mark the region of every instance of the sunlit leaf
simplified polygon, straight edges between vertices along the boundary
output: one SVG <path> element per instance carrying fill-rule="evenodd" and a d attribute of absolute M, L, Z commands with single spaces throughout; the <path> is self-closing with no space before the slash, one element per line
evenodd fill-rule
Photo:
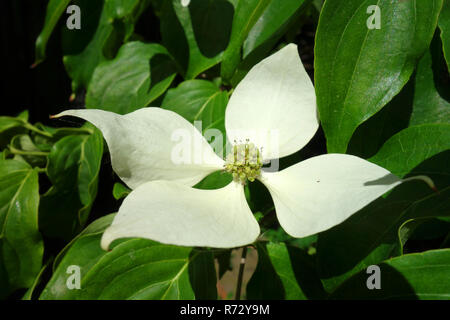
<path fill-rule="evenodd" d="M 330 0 L 325 2 L 321 15 L 316 37 L 315 56 L 315 81 L 320 118 L 327 140 L 328 152 L 345 152 L 349 141 L 356 128 L 378 111 L 396 95 L 407 82 L 414 70 L 416 64 L 427 49 L 433 36 L 442 4 L 442 0 L 419 1 L 397 1 L 381 0 L 377 2 L 381 13 L 380 29 L 369 29 L 366 23 L 370 16 L 367 12 L 369 6 L 375 3 L 371 1 L 349 0 L 350 1 Z"/>
<path fill-rule="evenodd" d="M 65 253 L 60 259 L 53 275 L 40 297 L 45 300 L 63 299 L 189 299 L 216 298 L 216 276 L 213 261 L 212 251 L 164 245 L 149 240 L 133 239 L 120 241 L 111 251 L 103 251 L 100 247 L 101 234 L 106 226 L 102 222 L 103 228 L 96 228 L 84 233 L 71 243 Z M 69 265 L 78 265 L 81 270 L 81 290 L 69 290 L 66 283 L 69 276 L 66 272 Z"/>
<path fill-rule="evenodd" d="M 44 248 L 41 236 L 38 230 L 38 214 L 39 196 L 38 175 L 37 171 L 31 168 L 27 163 L 13 160 L 0 160 L 0 297 L 4 297 L 16 289 L 31 287 L 41 268 Z"/>
<path fill-rule="evenodd" d="M 121 114 L 125 114 L 147 106 L 166 91 L 175 77 L 175 68 L 173 63 L 165 48 L 157 44 L 147 44 L 140 42 L 130 42 L 121 47 L 115 59 L 101 63 L 95 70 L 86 97 L 86 107 L 111 111 Z"/>

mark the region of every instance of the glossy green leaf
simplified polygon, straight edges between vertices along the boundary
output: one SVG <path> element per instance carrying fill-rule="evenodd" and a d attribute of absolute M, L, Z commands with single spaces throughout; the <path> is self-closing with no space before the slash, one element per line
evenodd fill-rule
<path fill-rule="evenodd" d="M 442 52 L 440 40 L 436 35 L 429 51 L 427 51 L 419 63 L 416 71 L 413 106 L 409 126 L 431 123 L 450 123 L 450 103 L 449 76 L 445 68 L 445 61 Z"/>
<path fill-rule="evenodd" d="M 157 44 L 148 44 L 137 42 L 130 42 L 121 47 L 116 57 L 112 60 L 101 63 L 95 70 L 86 95 L 86 107 L 106 110 L 121 114 L 125 114 L 147 106 L 166 91 L 175 77 L 175 67 L 165 48 Z"/>
<path fill-rule="evenodd" d="M 440 13 L 438 24 L 441 31 L 441 36 L 445 58 L 447 62 L 448 71 L 450 72 L 450 3 L 448 0 L 444 0 L 444 3 L 442 9 Z"/>
<path fill-rule="evenodd" d="M 313 259 L 300 249 L 295 247 L 290 247 L 282 243 L 258 243 L 257 247 L 258 251 L 258 262 L 257 267 L 250 281 L 247 286 L 247 299 L 283 299 L 292 300 L 319 299 L 324 297 L 324 292 L 320 281 L 314 269 Z"/>
<path fill-rule="evenodd" d="M 417 1 L 419 0 L 399 1 L 379 0 L 378 4 L 381 14 L 381 22 L 380 29 L 368 29 L 366 22 L 371 16 L 367 12 L 368 7 L 377 3 L 371 0 L 352 0 L 346 1 L 330 0 L 325 2 L 320 19 L 316 37 L 315 56 L 315 81 L 318 107 L 321 121 L 327 140 L 328 152 L 345 152 L 349 141 L 356 128 L 377 112 L 397 94 L 409 79 L 417 62 L 428 48 L 434 33 L 443 0 Z"/>
<path fill-rule="evenodd" d="M 161 23 L 160 27 L 163 44 L 177 61 L 183 75 L 187 79 L 193 79 L 202 72 L 212 67 L 221 61 L 223 52 L 227 47 L 230 35 L 234 9 L 233 3 L 226 0 L 191 0 L 189 6 L 183 7 L 180 0 L 168 0 L 163 3 L 162 12 L 160 19 Z"/>
<path fill-rule="evenodd" d="M 347 152 L 364 158 L 368 158 L 375 155 L 386 141 L 395 134 L 408 127 L 422 124 L 443 123 L 450 123 L 450 109 L 448 83 L 448 74 L 445 68 L 445 61 L 442 54 L 441 41 L 436 33 L 429 50 L 428 50 L 419 62 L 415 74 L 405 86 L 400 93 L 381 110 L 372 117 L 357 128 L 349 144 Z"/>
<path fill-rule="evenodd" d="M 98 177 L 103 151 L 103 139 L 99 130 L 89 126 L 93 130 L 93 134 L 75 135 L 70 135 L 63 138 L 53 145 L 48 158 L 47 174 L 53 185 L 42 197 L 40 208 L 40 227 L 47 236 L 70 240 L 86 223 L 92 205 L 97 193 Z"/>
<path fill-rule="evenodd" d="M 410 254 L 384 261 L 380 264 L 381 290 L 368 290 L 366 283 L 369 276 L 365 270 L 357 274 L 344 283 L 331 297 L 331 299 L 352 299 L 356 298 L 361 299 L 416 299 L 433 300 L 437 299 L 450 300 L 450 283 L 448 280 L 450 277 L 450 249 L 444 249 L 440 250 L 432 250 L 421 253 Z"/>
<path fill-rule="evenodd" d="M 400 177 L 404 176 L 423 161 L 439 153 L 450 149 L 450 124 L 425 124 L 407 128 L 392 137 L 387 141 L 376 155 L 368 160 L 386 169 Z"/>
<path fill-rule="evenodd" d="M 101 226 L 85 232 L 70 244 L 57 266 L 53 275 L 39 298 L 45 300 L 64 299 L 189 299 L 216 298 L 216 277 L 213 260 L 212 251 L 164 245 L 149 240 L 137 239 L 122 240 L 110 251 L 103 251 L 100 247 L 101 234 L 106 226 L 102 221 Z M 81 290 L 69 290 L 66 285 L 67 280 L 70 275 L 65 272 L 70 265 L 79 265 L 81 272 Z"/>
<path fill-rule="evenodd" d="M 412 113 L 414 94 L 414 78 L 411 78 L 409 82 L 404 86 L 400 93 L 393 98 L 386 106 L 358 127 L 353 134 L 348 146 L 347 153 L 361 157 L 365 159 L 372 157 L 378 152 L 385 142 L 395 134 L 408 127 Z"/>
<path fill-rule="evenodd" d="M 37 171 L 31 168 L 27 163 L 13 160 L 0 160 L 0 297 L 3 298 L 16 289 L 31 287 L 41 268 L 44 248 L 41 235 L 38 229 L 38 216 L 39 194 L 38 175 Z"/>
<path fill-rule="evenodd" d="M 220 129 L 223 135 L 225 131 L 224 123 L 225 111 L 228 101 L 228 92 L 222 91 L 213 83 L 205 80 L 189 80 L 181 83 L 177 88 L 168 91 L 162 103 L 162 108 L 176 112 L 190 122 L 193 123 L 197 121 L 201 121 L 201 131 L 204 132 L 209 129 Z"/>
<path fill-rule="evenodd" d="M 81 29 L 68 30 L 64 25 L 62 32 L 62 39 L 64 58 L 64 64 L 69 75 L 72 80 L 72 88 L 73 92 L 77 92 L 81 88 L 87 88 L 95 68 L 102 62 L 115 56 L 120 45 L 130 37 L 133 31 L 138 18 L 149 4 L 149 0 L 132 0 L 128 1 L 116 0 L 90 1 L 91 0 L 78 0 L 73 3 L 79 6 L 82 14 Z"/>
<path fill-rule="evenodd" d="M 229 81 L 232 77 L 241 59 L 241 48 L 250 31 L 269 5 L 272 0 L 249 0 L 247 1 L 239 1 L 233 18 L 231 34 L 229 44 L 223 55 L 223 61 L 221 67 L 221 76 L 225 81 Z"/>
<path fill-rule="evenodd" d="M 46 53 L 46 49 L 47 43 L 57 23 L 61 16 L 66 10 L 71 0 L 50 0 L 48 3 L 46 13 L 43 29 L 36 40 L 35 47 L 35 59 L 34 66 L 40 63 L 45 59 Z"/>
<path fill-rule="evenodd" d="M 243 44 L 243 57 L 244 59 L 253 51 L 267 41 L 272 40 L 276 40 L 281 37 L 286 26 L 288 26 L 292 20 L 295 20 L 303 7 L 305 3 L 309 2 L 309 0 L 272 0 L 265 9 L 263 13 L 259 18 L 251 29 Z"/>

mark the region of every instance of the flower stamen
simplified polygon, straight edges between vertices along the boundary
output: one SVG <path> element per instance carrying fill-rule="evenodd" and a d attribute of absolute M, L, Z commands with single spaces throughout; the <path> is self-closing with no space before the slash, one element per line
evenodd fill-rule
<path fill-rule="evenodd" d="M 224 167 L 225 171 L 232 174 L 234 181 L 245 185 L 248 181 L 252 182 L 260 176 L 262 164 L 263 164 L 260 150 L 252 143 L 251 144 L 247 138 L 246 143 L 242 144 L 235 144 L 233 147 L 233 151 L 227 155 L 226 160 Z"/>

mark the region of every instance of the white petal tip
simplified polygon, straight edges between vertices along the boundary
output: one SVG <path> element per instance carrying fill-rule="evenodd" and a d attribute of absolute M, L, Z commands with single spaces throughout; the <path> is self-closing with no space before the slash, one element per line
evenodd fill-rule
<path fill-rule="evenodd" d="M 101 248 L 105 251 L 110 251 L 109 247 L 112 241 L 116 240 L 114 239 L 116 238 L 112 237 L 109 231 L 109 227 L 108 229 L 106 229 L 102 236 L 101 241 Z"/>
<path fill-rule="evenodd" d="M 405 182 L 413 180 L 420 180 L 424 182 L 434 191 L 438 193 L 440 193 L 439 192 L 434 183 L 432 179 L 427 176 L 423 175 L 418 175 L 420 176 L 415 176 L 407 178 L 402 180 L 402 182 Z"/>
<path fill-rule="evenodd" d="M 63 116 L 63 113 L 58 113 L 60 114 L 53 115 L 49 115 L 50 120 L 51 119 L 55 119 Z"/>
<path fill-rule="evenodd" d="M 59 117 L 74 115 L 74 112 L 72 112 L 77 110 L 67 110 L 65 111 L 64 111 L 54 115 L 49 115 L 49 118 L 52 119 L 61 118 Z"/>

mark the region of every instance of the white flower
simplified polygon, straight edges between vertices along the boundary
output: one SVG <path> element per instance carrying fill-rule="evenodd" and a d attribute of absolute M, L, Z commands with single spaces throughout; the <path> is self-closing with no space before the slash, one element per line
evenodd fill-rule
<path fill-rule="evenodd" d="M 246 202 L 242 181 L 259 179 L 270 191 L 280 225 L 293 237 L 305 237 L 328 229 L 342 222 L 354 213 L 403 181 L 383 168 L 355 156 L 342 154 L 327 154 L 307 159 L 279 172 L 265 172 L 261 167 L 261 161 L 284 157 L 296 152 L 306 145 L 314 135 L 319 125 L 318 121 L 314 88 L 301 62 L 295 45 L 291 44 L 254 66 L 235 90 L 226 109 L 226 128 L 229 141 L 238 143 L 226 162 L 217 156 L 202 135 L 187 121 L 173 112 L 153 107 L 141 109 L 124 116 L 101 110 L 68 110 L 56 116 L 72 115 L 90 121 L 101 130 L 109 147 L 113 169 L 126 184 L 133 190 L 123 202 L 111 226 L 104 232 L 101 244 L 106 250 L 112 241 L 119 238 L 132 237 L 148 238 L 162 243 L 188 246 L 235 247 L 253 243 L 260 234 L 260 228 Z M 174 163 L 171 154 L 177 143 L 171 139 L 173 132 L 181 129 L 191 133 L 193 141 L 192 146 L 201 146 L 204 161 L 192 161 L 187 164 Z M 235 180 L 225 187 L 217 190 L 202 190 L 191 188 L 209 174 L 224 168 L 235 175 Z M 255 159 L 251 165 L 235 155 L 240 152 L 244 154 L 247 147 L 247 157 Z M 279 140 L 273 138 L 275 134 Z"/>

